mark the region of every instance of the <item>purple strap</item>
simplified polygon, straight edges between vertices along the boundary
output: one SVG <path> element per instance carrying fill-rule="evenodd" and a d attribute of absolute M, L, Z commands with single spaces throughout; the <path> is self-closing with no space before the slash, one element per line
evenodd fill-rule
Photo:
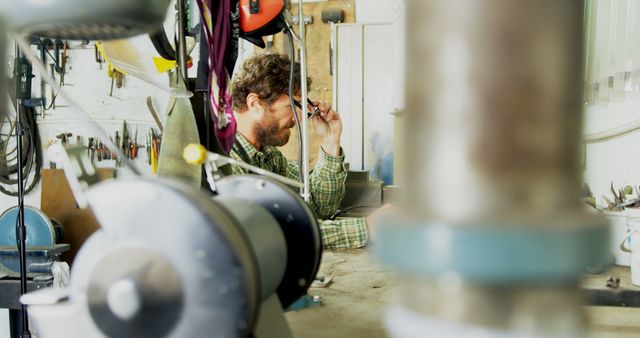
<path fill-rule="evenodd" d="M 202 21 L 209 50 L 209 67 L 210 71 L 208 83 L 208 95 L 215 132 L 219 142 L 224 152 L 228 155 L 235 141 L 236 123 L 232 108 L 231 97 L 228 90 L 229 80 L 229 76 L 224 63 L 231 34 L 231 27 L 232 23 L 230 17 L 231 13 L 230 0 L 198 0 L 197 2 L 200 9 Z M 229 119 L 229 124 L 223 128 L 219 127 L 219 117 L 224 110 Z M 205 18 L 205 3 L 210 12 L 213 27 L 209 26 Z M 215 91 L 213 85 L 214 75 L 217 87 Z M 214 6 L 215 1 L 216 9 Z"/>

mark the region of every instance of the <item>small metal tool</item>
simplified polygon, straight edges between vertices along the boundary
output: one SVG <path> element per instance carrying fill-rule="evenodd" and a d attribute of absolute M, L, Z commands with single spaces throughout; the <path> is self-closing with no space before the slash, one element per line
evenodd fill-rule
<path fill-rule="evenodd" d="M 309 98 L 307 98 L 307 102 L 312 108 L 313 106 L 313 110 L 312 114 L 311 112 L 308 113 L 307 118 L 311 118 L 321 113 L 321 111 L 318 106 L 313 103 Z M 300 102 L 294 98 L 293 100 L 295 105 L 300 109 L 304 109 L 303 108 Z"/>

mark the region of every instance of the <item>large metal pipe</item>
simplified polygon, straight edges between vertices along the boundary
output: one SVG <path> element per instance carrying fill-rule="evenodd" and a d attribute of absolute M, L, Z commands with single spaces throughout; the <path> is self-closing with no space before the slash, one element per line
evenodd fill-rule
<path fill-rule="evenodd" d="M 181 75 L 181 79 L 184 83 L 188 90 L 188 78 L 187 55 L 186 38 L 185 31 L 190 27 L 186 27 L 186 21 L 185 0 L 178 0 L 176 4 L 177 8 L 178 42 L 178 53 L 179 71 Z"/>
<path fill-rule="evenodd" d="M 528 246 L 527 236 L 554 238 L 555 233 L 605 228 L 583 213 L 579 194 L 581 183 L 579 142 L 582 126 L 582 24 L 583 2 L 578 0 L 447 0 L 407 0 L 407 108 L 405 141 L 408 148 L 407 178 L 408 205 L 421 221 L 441 230 L 424 230 L 429 236 L 429 251 L 414 250 L 419 255 L 442 253 L 441 257 L 433 255 L 420 262 L 429 278 L 417 277 L 404 288 L 402 310 L 391 316 L 392 333 L 397 337 L 444 336 L 465 337 L 480 333 L 510 338 L 514 332 L 527 332 L 533 337 L 549 333 L 565 337 L 580 336 L 584 329 L 576 276 L 572 278 L 547 277 L 527 280 L 528 272 L 516 271 L 510 276 L 508 266 L 518 267 L 518 262 L 481 261 L 479 266 L 464 266 L 459 257 L 494 240 L 507 257 L 509 244 L 522 257 L 531 258 L 520 265 L 539 264 L 544 251 L 522 252 L 518 244 L 499 242 L 503 228 L 508 237 Z M 402 314 L 404 310 L 423 319 L 421 328 L 429 328 L 429 332 L 417 330 L 407 332 L 409 317 Z M 494 278 L 483 274 L 483 264 L 503 274 Z M 558 257 L 568 268 L 574 258 Z M 386 261 L 402 262 L 406 256 Z M 478 234 L 469 236 L 470 229 Z"/>
<path fill-rule="evenodd" d="M 416 147 L 409 152 L 418 155 L 414 160 L 412 179 L 422 184 L 408 186 L 415 202 L 432 217 L 461 222 L 503 221 L 509 218 L 539 220 L 580 209 L 579 193 L 582 179 L 579 169 L 582 94 L 579 88 L 582 81 L 582 1 L 574 0 L 505 0 L 475 1 L 471 0 L 427 1 L 408 1 L 408 69 L 407 76 L 408 144 Z"/>
<path fill-rule="evenodd" d="M 309 202 L 311 197 L 310 190 L 310 179 L 309 156 L 309 123 L 306 117 L 308 113 L 308 108 L 306 104 L 302 104 L 301 135 L 298 136 L 302 138 L 302 148 L 301 152 L 302 158 L 302 177 L 301 177 L 303 184 L 302 198 L 307 202 Z M 308 95 L 307 76 L 306 40 L 305 25 L 303 7 L 302 1 L 298 1 L 298 8 L 299 32 L 300 37 L 299 42 L 301 78 L 301 102 L 307 102 Z"/>

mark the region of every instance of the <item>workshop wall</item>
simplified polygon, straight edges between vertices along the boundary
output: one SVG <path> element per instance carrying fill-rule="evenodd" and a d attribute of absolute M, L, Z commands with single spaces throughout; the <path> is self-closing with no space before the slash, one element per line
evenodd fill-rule
<path fill-rule="evenodd" d="M 395 11 L 396 3 L 401 2 L 405 0 L 378 0 L 374 1 L 370 0 L 355 0 L 356 14 L 356 23 L 388 23 L 392 22 Z"/>
<path fill-rule="evenodd" d="M 149 95 L 162 121 L 166 117 L 165 110 L 169 98 L 168 94 L 148 84 L 130 76 L 125 76 L 122 88 L 114 88 L 113 96 L 109 96 L 112 81 L 107 76 L 106 64 L 97 64 L 93 45 L 76 46 L 70 50 L 64 89 L 75 100 L 91 115 L 91 119 L 109 135 L 113 136 L 116 130 L 121 131 L 124 120 L 133 134 L 138 129 L 138 143 L 143 145 L 148 128 L 156 126 L 146 105 L 146 99 Z M 75 143 L 78 135 L 85 145 L 88 138 L 95 136 L 95 132 L 82 116 L 70 108 L 67 102 L 58 96 L 54 109 L 43 112 L 43 108 L 37 108 L 38 115 L 37 119 L 44 151 L 44 168 L 50 168 L 50 159 L 46 152 L 48 144 L 57 141 L 56 135 L 64 133 L 72 133 L 71 143 Z M 25 203 L 39 208 L 41 185 L 26 197 Z M 0 212 L 16 204 L 16 198 L 0 195 Z M 150 168 L 146 163 L 146 156 L 144 152 L 135 162 L 138 169 L 144 173 L 150 173 Z M 35 77 L 33 92 L 34 97 L 40 97 L 39 77 Z M 115 167 L 115 161 L 96 162 L 98 167 Z M 48 102 L 52 99 L 48 85 L 45 89 Z"/>
<path fill-rule="evenodd" d="M 640 132 L 636 131 L 607 141 L 585 145 L 585 171 L 584 176 L 599 204 L 603 204 L 602 194 L 611 199 L 610 186 L 612 182 L 616 188 L 620 188 L 624 185 L 629 184 L 635 186 L 640 186 Z M 618 127 L 627 125 L 640 119 L 640 97 L 633 96 L 622 100 L 606 103 L 602 103 L 586 107 L 585 112 L 585 134 L 590 134 Z"/>

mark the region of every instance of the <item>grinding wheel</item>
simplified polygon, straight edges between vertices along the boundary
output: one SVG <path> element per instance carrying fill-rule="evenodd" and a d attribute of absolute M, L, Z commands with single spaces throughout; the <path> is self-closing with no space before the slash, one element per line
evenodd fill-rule
<path fill-rule="evenodd" d="M 102 334 L 111 337 L 125 338 L 192 337 L 245 337 L 253 330 L 260 301 L 259 279 L 256 260 L 240 227 L 227 211 L 208 196 L 178 183 L 140 179 L 133 181 L 119 180 L 99 184 L 87 192 L 87 197 L 102 228 L 88 240 L 78 253 L 72 275 L 70 301 L 82 306 Z"/>
<path fill-rule="evenodd" d="M 43 247 L 55 245 L 57 240 L 54 227 L 50 219 L 41 211 L 33 207 L 25 206 L 24 211 L 25 224 L 27 233 L 26 242 L 26 247 Z M 18 215 L 18 207 L 12 207 L 4 212 L 0 217 L 0 246 L 10 246 L 17 247 L 16 232 L 16 227 Z"/>

